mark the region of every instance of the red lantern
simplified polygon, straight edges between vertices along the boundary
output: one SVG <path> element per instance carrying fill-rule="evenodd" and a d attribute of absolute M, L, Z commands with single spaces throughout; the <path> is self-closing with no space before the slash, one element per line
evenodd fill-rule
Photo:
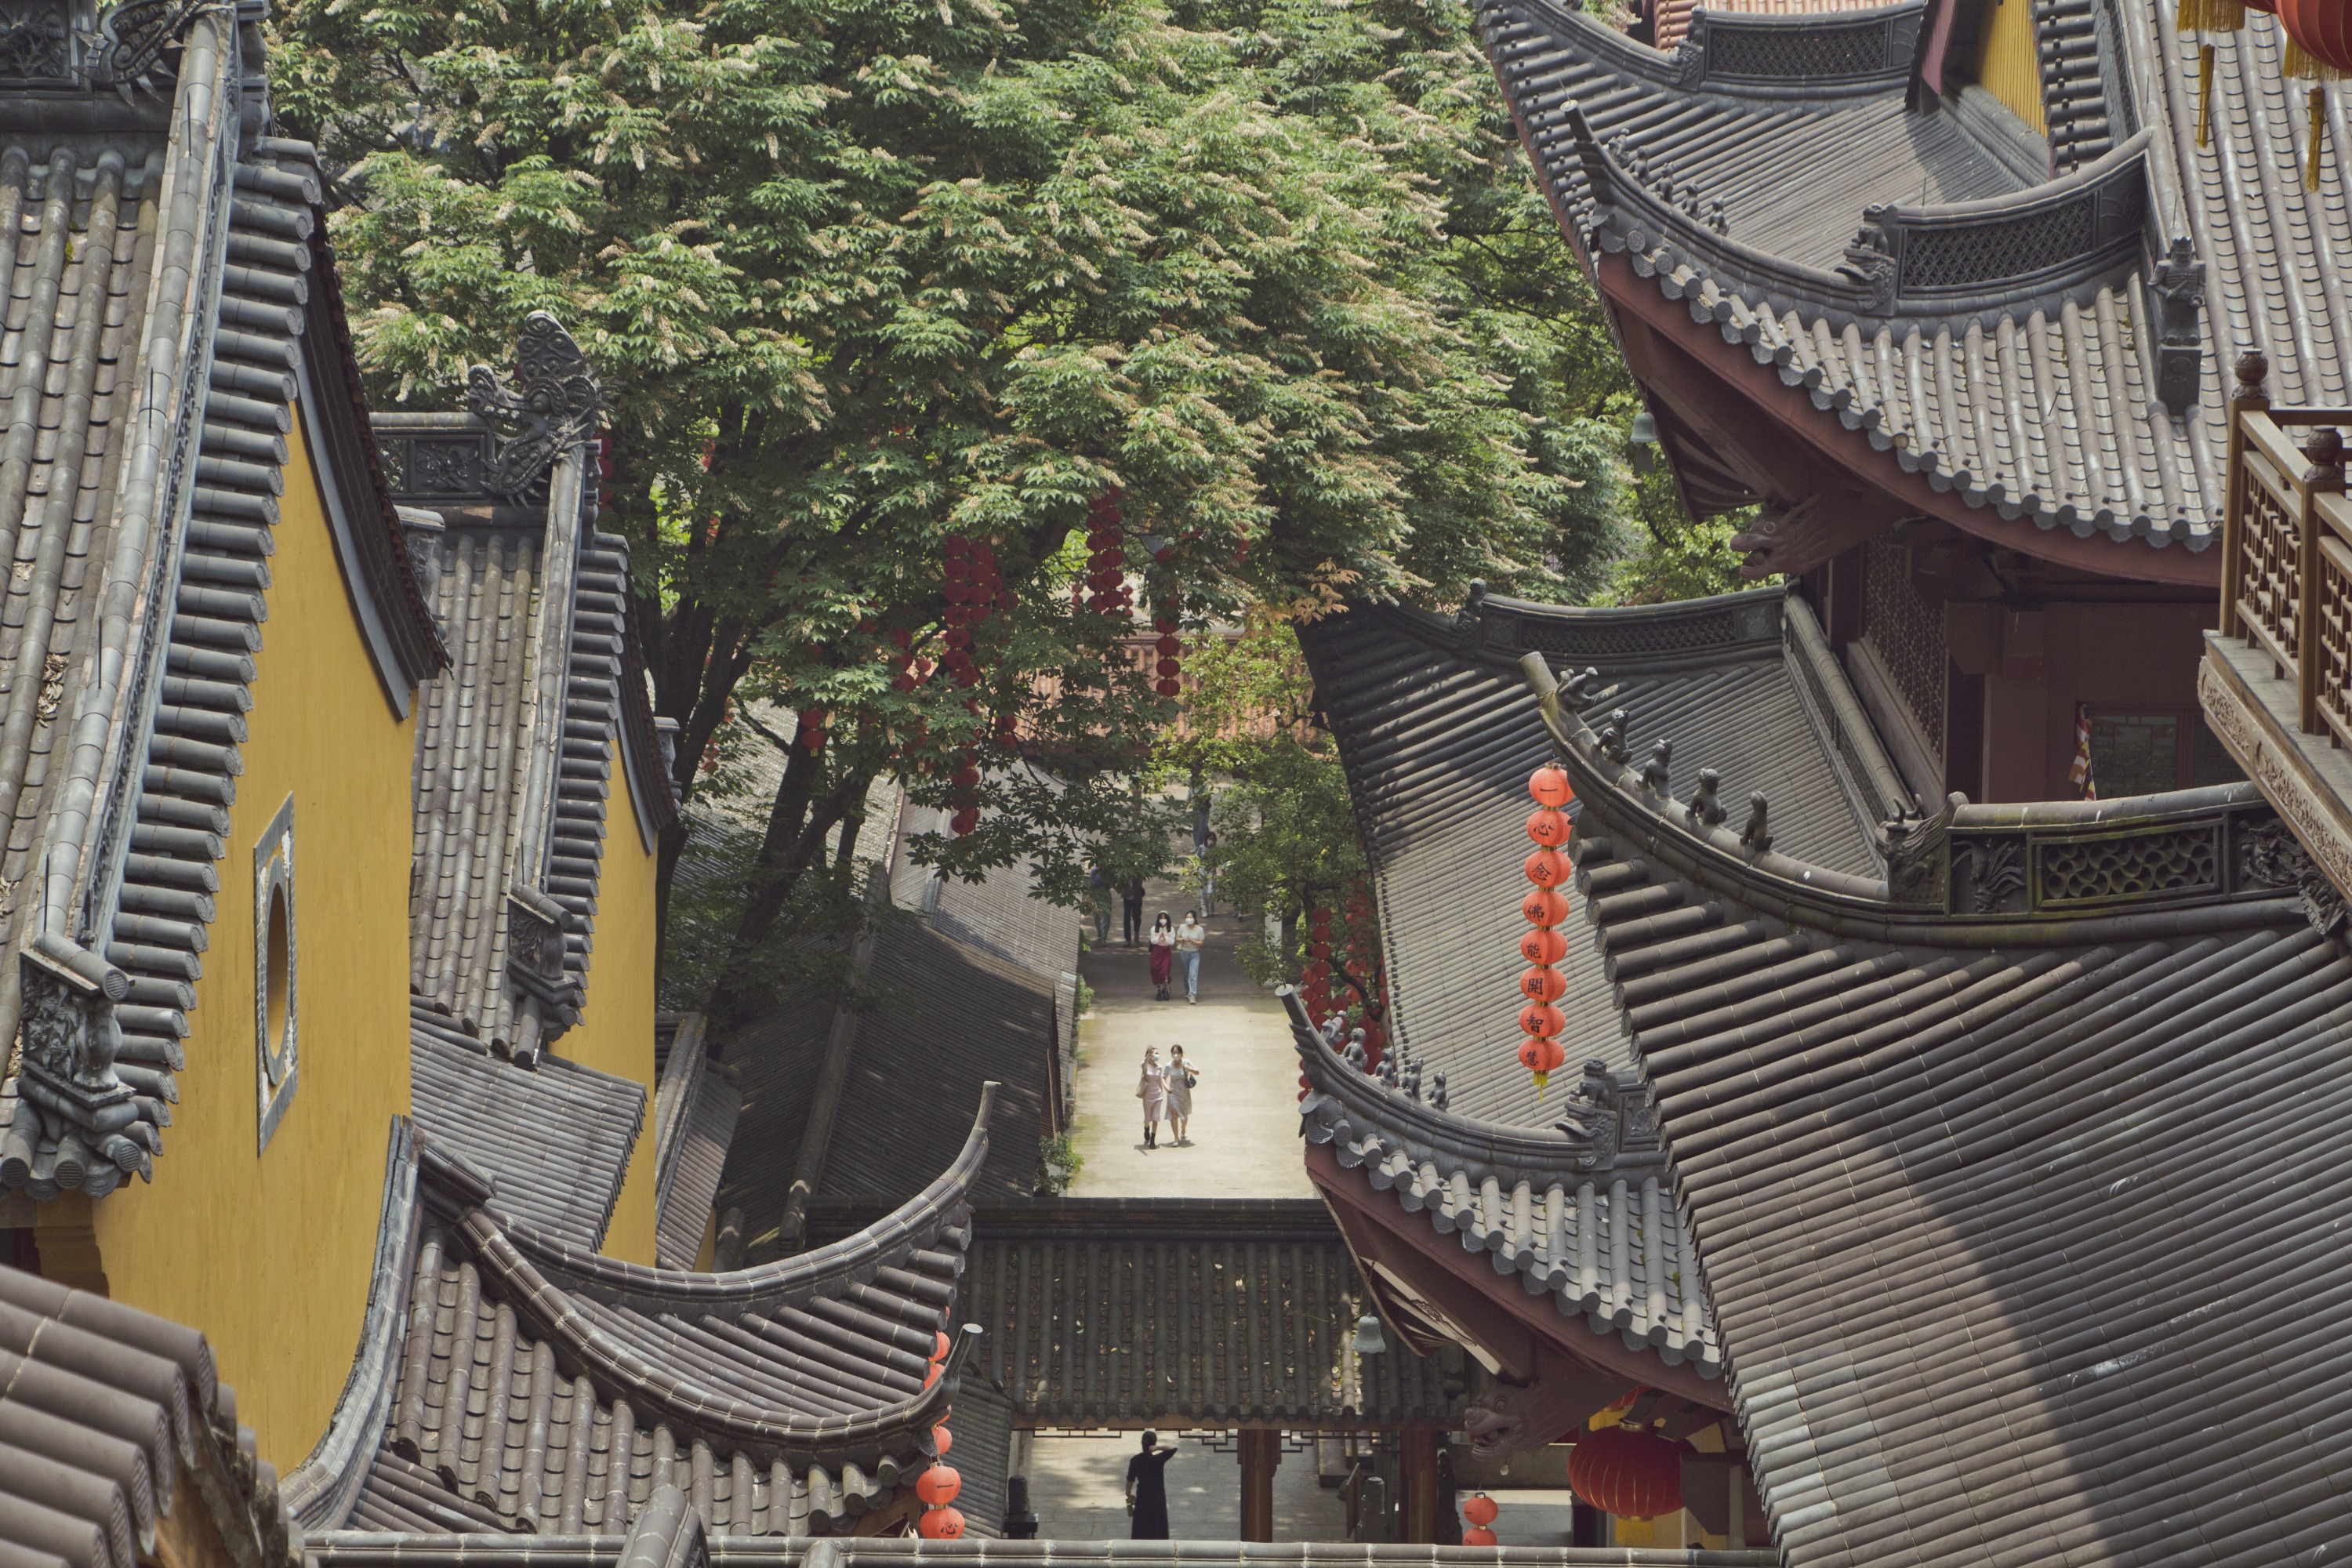
<path fill-rule="evenodd" d="M 929 1507 L 941 1508 L 955 1500 L 961 1490 L 961 1478 L 957 1469 L 944 1464 L 935 1464 L 924 1471 L 917 1480 L 916 1487 L 918 1497 Z"/>
<path fill-rule="evenodd" d="M 1548 1037 L 1560 1034 L 1565 1028 L 1565 1016 L 1559 1007 L 1547 1004 L 1531 1004 L 1521 1009 L 1518 1021 L 1522 1032 L 1528 1035 Z"/>
<path fill-rule="evenodd" d="M 1528 782 L 1529 795 L 1542 805 L 1549 807 L 1562 807 L 1574 798 L 1568 776 L 1562 769 L 1548 764 L 1535 770 Z"/>
<path fill-rule="evenodd" d="M 1572 826 L 1565 813 L 1550 808 L 1539 808 L 1530 814 L 1526 825 L 1527 837 L 1538 845 L 1555 849 L 1570 840 Z"/>
<path fill-rule="evenodd" d="M 952 833 L 958 837 L 969 835 L 976 828 L 979 813 L 975 808 L 966 807 L 956 812 L 951 818 L 950 826 Z"/>
<path fill-rule="evenodd" d="M 943 1360 L 950 1354 L 951 1348 L 951 1340 L 943 1331 L 935 1331 L 935 1347 L 931 1353 L 931 1360 Z"/>
<path fill-rule="evenodd" d="M 1524 972 L 1518 985 L 1522 994 L 1534 1003 L 1550 1003 L 1558 1001 L 1565 994 L 1566 985 L 1563 977 L 1555 970 L 1547 965 L 1537 965 Z"/>
<path fill-rule="evenodd" d="M 1464 1531 L 1463 1542 L 1464 1546 L 1490 1547 L 1497 1544 L 1497 1537 L 1492 1530 L 1482 1527 L 1475 1527 Z"/>
<path fill-rule="evenodd" d="M 1556 1038 L 1530 1037 L 1523 1041 L 1518 1053 L 1521 1065 L 1536 1076 L 1538 1089 L 1543 1088 L 1549 1072 L 1559 1068 L 1564 1060 L 1564 1049 Z"/>
<path fill-rule="evenodd" d="M 949 1428 L 942 1424 L 934 1427 L 932 1435 L 937 1455 L 943 1457 L 949 1453 L 952 1447 L 952 1437 Z"/>
<path fill-rule="evenodd" d="M 1547 927 L 1538 927 L 1527 931 L 1520 940 L 1519 951 L 1528 963 L 1534 964 L 1550 964 L 1559 963 L 1566 954 L 1568 946 L 1566 937 L 1557 931 Z"/>
<path fill-rule="evenodd" d="M 1499 1514 L 1498 1503 L 1486 1493 L 1479 1491 L 1463 1504 L 1462 1514 L 1472 1525 L 1484 1527 L 1493 1525 Z"/>
<path fill-rule="evenodd" d="M 1556 849 L 1540 848 L 1529 854 L 1523 865 L 1527 879 L 1541 888 L 1555 888 L 1568 881 L 1570 870 L 1567 861 Z"/>
<path fill-rule="evenodd" d="M 1681 1481 L 1682 1452 L 1679 1446 L 1654 1434 L 1616 1426 L 1581 1436 L 1570 1451 L 1567 1468 L 1571 1489 L 1589 1504 L 1619 1518 L 1654 1518 L 1677 1511 L 1682 1505 Z"/>
<path fill-rule="evenodd" d="M 966 1526 L 964 1516 L 957 1510 L 950 1507 L 927 1510 L 919 1523 L 919 1532 L 923 1538 L 936 1540 L 955 1540 L 962 1535 Z"/>
<path fill-rule="evenodd" d="M 1527 896 L 1522 904 L 1522 915 L 1532 925 L 1547 928 L 1559 924 L 1568 919 L 1570 911 L 1565 895 L 1549 889 L 1538 889 Z"/>
<path fill-rule="evenodd" d="M 2276 14 L 2288 37 L 2315 62 L 2342 73 L 2352 74 L 2352 5 L 2346 0 L 2277 0 Z"/>

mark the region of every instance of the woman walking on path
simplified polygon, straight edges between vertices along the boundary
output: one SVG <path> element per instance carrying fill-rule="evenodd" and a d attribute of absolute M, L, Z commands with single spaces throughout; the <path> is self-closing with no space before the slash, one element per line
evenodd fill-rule
<path fill-rule="evenodd" d="M 1182 1046 L 1171 1046 L 1171 1058 L 1164 1073 L 1167 1113 L 1176 1146 L 1186 1145 L 1186 1128 L 1192 1110 L 1192 1092 L 1198 1080 L 1197 1068 L 1187 1059 Z"/>
<path fill-rule="evenodd" d="M 1164 1469 L 1176 1452 L 1175 1448 L 1157 1449 L 1157 1432 L 1147 1430 L 1141 1434 L 1141 1452 L 1130 1459 L 1126 1484 L 1126 1501 L 1132 1519 L 1131 1540 L 1167 1540 L 1170 1533 Z"/>
<path fill-rule="evenodd" d="M 1157 1130 L 1165 1110 L 1167 1082 L 1165 1070 L 1159 1062 L 1156 1047 L 1148 1047 L 1143 1058 L 1139 1083 L 1137 1094 L 1142 1104 L 1144 1148 L 1156 1148 Z"/>
<path fill-rule="evenodd" d="M 1170 999 L 1169 987 L 1171 983 L 1176 938 L 1173 925 L 1168 913 L 1162 910 L 1156 918 L 1150 934 L 1149 960 L 1150 975 L 1155 990 L 1155 1000 L 1165 1001 Z"/>
<path fill-rule="evenodd" d="M 1207 932 L 1197 910 L 1188 910 L 1186 920 L 1175 931 L 1176 948 L 1184 969 L 1189 1004 L 1197 1005 L 1201 954 Z"/>

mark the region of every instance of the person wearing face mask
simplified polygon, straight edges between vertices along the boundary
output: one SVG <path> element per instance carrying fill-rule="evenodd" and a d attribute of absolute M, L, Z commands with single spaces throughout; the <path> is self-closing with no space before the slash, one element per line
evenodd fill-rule
<path fill-rule="evenodd" d="M 1149 936 L 1149 958 L 1150 977 L 1155 989 L 1155 1000 L 1169 1001 L 1176 939 L 1174 926 L 1168 912 L 1162 911 L 1156 918 Z"/>

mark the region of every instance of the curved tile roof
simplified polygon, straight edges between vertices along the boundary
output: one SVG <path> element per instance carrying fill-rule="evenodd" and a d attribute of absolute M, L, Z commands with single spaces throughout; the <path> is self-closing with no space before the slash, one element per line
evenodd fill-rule
<path fill-rule="evenodd" d="M 90 61 L 70 62 L 67 77 L 13 86 L 21 127 L 56 108 L 99 135 L 0 142 L 0 394 L 16 411 L 0 461 L 0 544 L 13 558 L 0 649 L 13 699 L 0 751 L 1 926 L 26 965 L 26 1050 L 0 1095 L 0 1187 L 103 1195 L 133 1174 L 150 1177 L 172 1115 L 204 958 L 269 607 L 274 536 L 299 411 L 362 635 L 394 709 L 445 660 L 400 541 L 399 524 L 361 426 L 364 410 L 325 238 L 315 154 L 306 144 L 237 133 L 241 116 L 261 124 L 259 33 L 211 12 L 178 18 L 169 132 L 148 109 L 89 89 Z M 83 1042 L 109 1013 L 121 1037 L 115 1061 L 95 1063 Z M 17 987 L 10 986 L 0 1035 L 16 1034 Z"/>
<path fill-rule="evenodd" d="M 1763 789 L 1790 845 L 1856 874 L 1876 867 L 1866 823 L 1904 803 L 1864 722 L 1839 750 L 1821 692 L 1843 679 L 1816 668 L 1797 631 L 1811 613 L 1774 589 L 1689 605 L 1620 611 L 1571 610 L 1486 597 L 1458 626 L 1404 607 L 1360 605 L 1302 628 L 1319 708 L 1339 745 L 1375 878 L 1396 1034 L 1431 1070 L 1446 1070 L 1454 1108 L 1467 1115 L 1509 1124 L 1549 1125 L 1516 1060 L 1519 917 L 1527 777 L 1549 753 L 1539 711 L 1511 661 L 1522 647 L 1542 647 L 1601 672 L 1593 715 L 1625 708 L 1640 749 L 1662 735 L 1675 741 L 1677 776 L 1696 776 L 1695 756 L 1714 758 L 1727 803 Z M 1566 961 L 1569 1060 L 1631 1061 L 1596 959 L 1576 949 Z"/>
<path fill-rule="evenodd" d="M 953 1396 L 970 1336 L 948 1332 L 969 1237 L 968 1188 L 986 1158 L 988 1094 L 963 1150 L 945 1173 L 885 1218 L 854 1236 L 778 1263 L 727 1274 L 694 1274 L 617 1262 L 497 1215 L 488 1184 L 428 1144 L 422 1154 L 425 1211 L 409 1270 L 409 1305 L 387 1427 L 348 1516 L 320 1524 L 404 1531 L 613 1532 L 627 1525 L 666 1483 L 679 1487 L 710 1531 L 722 1535 L 823 1533 L 885 1504 L 931 1458 L 929 1433 Z M 951 1347 L 941 1374 L 926 1365 L 943 1341 Z"/>
<path fill-rule="evenodd" d="M 26 1568 L 132 1568 L 159 1560 L 159 1526 L 174 1521 L 172 1545 L 215 1535 L 223 1559 L 262 1568 L 292 1568 L 300 1559 L 271 1466 L 257 1458 L 253 1433 L 237 1423 L 235 1390 L 217 1382 L 210 1346 L 195 1330 L 0 1265 L 0 1556 Z"/>
<path fill-rule="evenodd" d="M 1314 1030 L 1295 992 L 1283 991 L 1309 1089 L 1301 1100 L 1302 1131 L 1308 1142 L 1331 1145 L 1342 1168 L 1362 1170 L 1374 1191 L 1392 1193 L 1405 1212 L 1424 1214 L 1440 1235 L 1458 1235 L 1465 1251 L 1487 1254 L 1497 1274 L 1518 1277 L 1529 1294 L 1551 1296 L 1563 1320 L 1583 1319 L 1593 1333 L 1617 1336 L 1632 1351 L 1655 1351 L 1669 1366 L 1693 1363 L 1702 1378 L 1718 1379 L 1725 1371 L 1701 1279 L 1671 1192 L 1671 1178 L 1639 1079 L 1593 1062 L 1577 1089 L 1554 1099 L 1550 1114 L 1563 1119 L 1550 1129 L 1505 1128 L 1423 1100 L 1420 1087 L 1402 1088 L 1351 1066 Z"/>
<path fill-rule="evenodd" d="M 1897 836 L 1885 879 L 1854 877 L 1743 844 L 1606 760 L 1582 721 L 1554 706 L 1550 721 L 1585 811 L 1576 847 L 1579 895 L 1650 1084 L 1683 1211 L 1701 1252 L 1752 1460 L 1786 1561 L 1795 1567 L 1865 1562 L 2068 1563 L 2310 1562 L 2352 1530 L 2352 1510 L 2309 1420 L 2352 1394 L 2340 1357 L 2295 1351 L 2340 1340 L 2352 1322 L 2334 1289 L 2352 1194 L 2334 1134 L 2352 1108 L 2352 959 L 2341 943 L 2342 906 L 2252 785 L 2056 806 L 1951 807 Z M 1683 914 L 1684 936 L 1665 941 L 1658 910 Z"/>
<path fill-rule="evenodd" d="M 1733 30 L 1780 24 L 1782 18 L 1716 18 L 1718 34 L 1666 57 L 1549 0 L 1485 0 L 1478 14 L 1497 74 L 1570 241 L 1588 266 L 1621 255 L 1645 286 L 1720 336 L 1896 466 L 1989 515 L 1979 531 L 2032 552 L 2042 531 L 2200 553 L 2219 535 L 2229 359 L 2253 347 L 2291 370 L 2280 395 L 2310 402 L 2345 400 L 2352 325 L 2352 232 L 2299 182 L 2304 122 L 2279 76 L 2277 24 L 2260 13 L 2218 46 L 2213 145 L 2196 147 L 2197 45 L 2154 0 L 2075 1 L 2036 9 L 2056 175 L 2049 184 L 2011 193 L 1936 100 L 1906 110 L 1901 75 L 1873 86 L 1822 77 L 1822 60 L 1783 49 L 1769 57 L 1778 79 L 1724 79 L 1711 62 Z M 2142 233 L 2187 236 L 2201 275 L 2183 274 L 2176 309 Z M 2192 561 L 2116 555 L 2113 572 L 2202 582 L 2210 569 Z M 2194 387 L 2168 381 L 2167 341 L 2187 343 Z M 2333 145 L 2347 145 L 2338 105 Z M 2034 525 L 2003 531 L 1994 518 Z"/>
<path fill-rule="evenodd" d="M 593 1249 L 602 1244 L 644 1121 L 646 1098 L 644 1085 L 559 1058 L 544 1057 L 534 1069 L 492 1057 L 486 1044 L 464 1032 L 457 1020 L 412 997 L 411 1027 L 412 1098 L 417 1131 L 490 1180 L 492 1206 L 498 1213 L 575 1246 Z"/>

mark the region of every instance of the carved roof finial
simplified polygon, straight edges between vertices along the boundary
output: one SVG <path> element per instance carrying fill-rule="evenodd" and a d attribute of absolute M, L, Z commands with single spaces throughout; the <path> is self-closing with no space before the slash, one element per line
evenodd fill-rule
<path fill-rule="evenodd" d="M 1753 792 L 1749 798 L 1750 812 L 1741 833 L 1741 843 L 1753 853 L 1761 854 L 1769 850 L 1774 837 L 1768 829 L 1769 811 L 1766 796 L 1760 792 Z"/>
<path fill-rule="evenodd" d="M 571 335 L 551 313 L 534 310 L 526 320 L 518 345 L 514 391 L 509 391 L 490 366 L 477 363 L 467 374 L 467 398 L 472 411 L 489 423 L 501 440 L 487 484 L 493 493 L 518 500 L 525 496 L 547 473 L 566 448 L 593 436 L 602 410 L 602 383 Z"/>

